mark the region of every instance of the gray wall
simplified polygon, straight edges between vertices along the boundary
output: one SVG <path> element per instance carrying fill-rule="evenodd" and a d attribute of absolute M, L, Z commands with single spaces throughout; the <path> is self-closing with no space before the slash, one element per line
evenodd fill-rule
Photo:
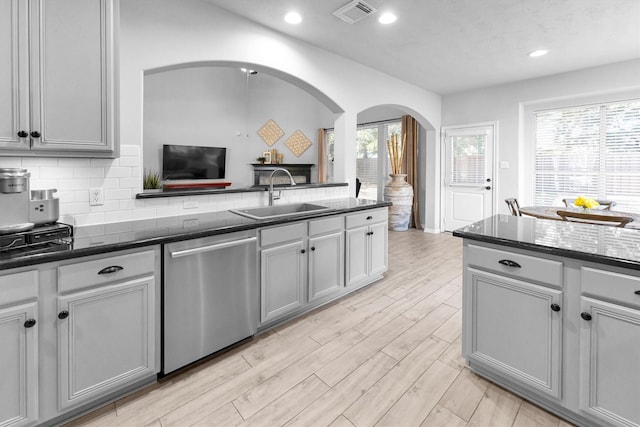
<path fill-rule="evenodd" d="M 498 121 L 496 168 L 496 181 L 497 187 L 496 202 L 499 213 L 509 213 L 503 200 L 508 197 L 517 197 L 527 204 L 532 203 L 531 175 L 533 159 L 527 152 L 527 144 L 532 144 L 526 123 L 536 106 L 544 104 L 558 106 L 578 105 L 592 101 L 615 100 L 626 97 L 640 88 L 640 59 L 615 64 L 497 86 L 443 96 L 442 101 L 442 127 L 494 121 Z M 500 161 L 509 161 L 509 168 L 499 169 Z"/>
<path fill-rule="evenodd" d="M 237 188 L 252 185 L 252 169 L 250 165 L 265 149 L 274 148 L 283 153 L 285 163 L 317 163 L 317 128 L 333 126 L 333 115 L 324 105 L 302 90 L 288 83 L 264 73 L 249 76 L 249 80 L 238 68 L 216 67 L 204 67 L 177 69 L 146 75 L 144 81 L 143 168 L 160 171 L 162 144 L 215 146 L 227 148 L 227 179 Z M 270 148 L 256 132 L 268 119 L 273 119 L 286 133 Z M 314 144 L 298 158 L 285 146 L 285 142 L 299 128 Z"/>

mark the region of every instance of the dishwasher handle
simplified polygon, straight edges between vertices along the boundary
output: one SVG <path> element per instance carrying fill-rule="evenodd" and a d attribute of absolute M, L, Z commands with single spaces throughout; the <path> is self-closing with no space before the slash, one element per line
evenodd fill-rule
<path fill-rule="evenodd" d="M 177 258 L 191 255 L 196 254 L 203 253 L 226 248 L 242 245 L 257 241 L 257 237 L 250 237 L 244 239 L 236 240 L 205 246 L 188 249 L 172 252 L 170 254 L 171 258 Z"/>

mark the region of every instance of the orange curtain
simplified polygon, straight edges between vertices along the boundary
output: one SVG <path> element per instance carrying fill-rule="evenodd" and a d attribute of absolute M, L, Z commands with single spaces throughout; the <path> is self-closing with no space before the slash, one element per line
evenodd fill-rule
<path fill-rule="evenodd" d="M 318 183 L 325 183 L 327 178 L 327 156 L 326 149 L 327 151 L 326 142 L 326 130 L 321 127 L 318 131 L 317 142 L 318 140 L 318 165 L 317 169 L 318 175 Z"/>
<path fill-rule="evenodd" d="M 414 194 L 411 221 L 409 227 L 421 229 L 418 191 L 419 191 L 418 156 L 418 132 L 419 130 L 418 123 L 411 115 L 406 115 L 402 117 L 402 138 L 406 140 L 405 153 L 403 161 L 403 168 L 407 175 L 407 181 L 413 188 Z"/>

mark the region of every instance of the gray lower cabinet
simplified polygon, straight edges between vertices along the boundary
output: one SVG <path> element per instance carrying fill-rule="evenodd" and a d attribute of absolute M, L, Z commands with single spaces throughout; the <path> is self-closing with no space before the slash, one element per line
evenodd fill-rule
<path fill-rule="evenodd" d="M 562 334 L 562 315 L 559 308 L 562 303 L 562 291 L 485 272 L 472 268 L 466 268 L 465 291 L 468 316 L 466 320 L 469 333 L 466 337 L 465 356 L 469 359 L 482 363 L 508 377 L 555 398 L 560 398 L 561 390 Z"/>
<path fill-rule="evenodd" d="M 388 269 L 388 253 L 387 208 L 360 212 L 346 216 L 346 286 L 356 286 L 363 283 L 367 283 L 381 276 Z"/>
<path fill-rule="evenodd" d="M 581 426 L 640 427 L 640 272 L 634 270 L 474 241 L 464 241 L 463 326 L 463 355 L 473 370 Z"/>
<path fill-rule="evenodd" d="M 160 250 L 155 247 L 106 254 L 0 272 L 0 396 L 0 426 L 17 426 L 50 425 L 91 406 L 122 394 L 126 390 L 154 381 L 160 368 L 159 338 L 159 282 Z"/>
<path fill-rule="evenodd" d="M 640 426 L 640 277 L 619 272 L 583 267 L 581 271 L 582 293 L 580 301 L 580 408 L 587 416 L 595 418 L 614 426 Z"/>
<path fill-rule="evenodd" d="M 305 291 L 307 266 L 306 245 L 306 222 L 289 225 L 261 231 L 260 271 L 261 289 L 261 322 L 265 323 L 283 316 L 297 310 L 305 304 L 306 298 Z"/>
<path fill-rule="evenodd" d="M 38 329 L 38 304 L 37 300 L 38 276 L 36 271 L 28 271 L 0 276 L 0 344 L 0 376 L 1 380 L 0 391 L 0 426 L 26 426 L 36 424 L 39 415 L 38 406 Z"/>
<path fill-rule="evenodd" d="M 155 272 L 156 254 L 153 250 L 109 257 L 58 267 L 59 293 L 57 306 L 58 350 L 58 391 L 59 409 L 64 410 L 95 399 L 154 374 L 156 370 L 156 280 Z"/>
<path fill-rule="evenodd" d="M 309 238 L 308 245 L 309 249 L 308 266 L 309 271 L 308 276 L 309 280 L 308 289 L 309 294 L 308 298 L 310 303 L 341 291 L 344 286 L 344 263 L 345 259 L 344 242 L 344 221 L 343 216 L 311 221 L 309 225 Z"/>

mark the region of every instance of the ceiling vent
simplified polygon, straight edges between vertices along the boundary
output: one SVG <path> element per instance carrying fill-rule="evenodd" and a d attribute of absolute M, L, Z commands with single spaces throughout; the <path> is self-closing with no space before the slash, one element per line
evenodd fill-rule
<path fill-rule="evenodd" d="M 352 24 L 360 20 L 365 17 L 375 13 L 377 9 L 361 0 L 355 0 L 333 12 L 332 14 L 342 20 L 350 24 Z"/>

